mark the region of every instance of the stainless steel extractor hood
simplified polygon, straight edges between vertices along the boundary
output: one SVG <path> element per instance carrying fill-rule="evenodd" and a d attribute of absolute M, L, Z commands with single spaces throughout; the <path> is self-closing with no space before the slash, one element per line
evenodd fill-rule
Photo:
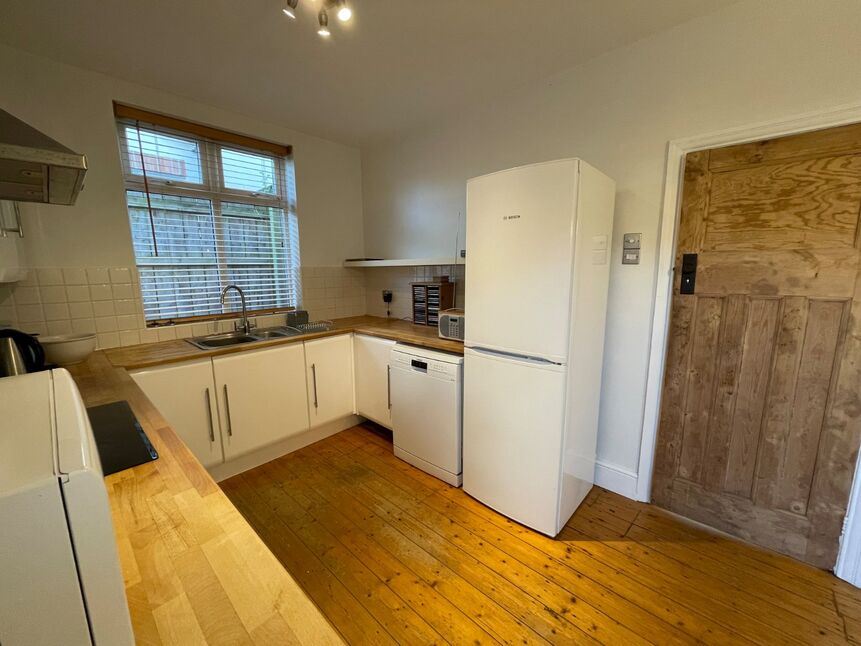
<path fill-rule="evenodd" d="M 68 205 L 73 205 L 82 187 L 87 167 L 85 156 L 74 152 L 5 111 L 0 110 L 0 199 Z"/>

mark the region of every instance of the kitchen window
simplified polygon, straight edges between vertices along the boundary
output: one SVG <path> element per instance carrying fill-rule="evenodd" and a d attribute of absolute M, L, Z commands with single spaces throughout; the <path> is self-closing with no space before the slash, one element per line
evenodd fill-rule
<path fill-rule="evenodd" d="M 234 291 L 223 307 L 219 301 L 222 287 L 237 283 L 245 292 L 249 312 L 266 313 L 293 309 L 301 299 L 298 228 L 294 171 L 290 147 L 261 141 L 116 104 L 115 110 L 132 240 L 140 282 L 145 320 L 150 325 L 234 316 L 240 305 Z"/>

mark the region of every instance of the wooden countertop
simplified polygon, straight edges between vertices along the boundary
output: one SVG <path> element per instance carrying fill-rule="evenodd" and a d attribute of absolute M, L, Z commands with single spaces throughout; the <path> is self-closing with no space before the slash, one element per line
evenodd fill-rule
<path fill-rule="evenodd" d="M 95 352 L 86 362 L 69 368 L 88 407 L 120 400 L 127 400 L 159 454 L 158 460 L 106 477 L 115 532 L 135 636 L 138 644 L 340 644 L 342 639 L 260 539 L 123 368 L 114 367 L 103 352 Z"/>
<path fill-rule="evenodd" d="M 262 348 L 353 332 L 370 335 L 437 350 L 459 354 L 463 354 L 463 342 L 439 339 L 436 327 L 414 325 L 403 320 L 369 316 L 335 319 L 335 329 L 326 332 L 312 333 L 299 336 L 264 341 L 210 350 L 199 349 L 184 340 L 177 340 L 111 349 L 104 352 L 114 366 L 130 369 L 136 369 Z"/>

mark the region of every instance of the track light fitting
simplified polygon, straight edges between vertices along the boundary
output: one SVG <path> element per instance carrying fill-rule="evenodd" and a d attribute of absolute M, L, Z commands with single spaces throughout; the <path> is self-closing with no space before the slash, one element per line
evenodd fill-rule
<path fill-rule="evenodd" d="M 317 32 L 320 36 L 327 37 L 331 35 L 331 33 L 328 28 L 328 14 L 325 8 L 322 8 L 318 14 L 319 28 Z"/>
<path fill-rule="evenodd" d="M 295 10 L 298 5 L 298 0 L 286 0 L 286 4 L 282 11 L 287 16 L 292 19 L 296 20 Z"/>
<path fill-rule="evenodd" d="M 328 26 L 329 10 L 335 10 L 335 14 L 340 22 L 345 23 L 351 20 L 353 13 L 346 0 L 323 0 L 321 9 L 318 14 L 318 19 L 319 27 L 317 32 L 321 37 L 328 38 L 331 34 Z M 281 11 L 287 16 L 292 19 L 297 19 L 296 10 L 300 0 L 284 0 L 285 5 Z"/>
<path fill-rule="evenodd" d="M 338 7 L 337 15 L 338 19 L 342 22 L 347 22 L 351 19 L 352 15 L 352 11 L 348 5 L 347 6 L 346 0 L 337 0 L 334 5 Z"/>

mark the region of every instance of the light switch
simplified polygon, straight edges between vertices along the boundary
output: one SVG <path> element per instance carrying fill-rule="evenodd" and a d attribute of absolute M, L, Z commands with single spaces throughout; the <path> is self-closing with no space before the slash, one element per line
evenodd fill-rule
<path fill-rule="evenodd" d="M 607 260 L 607 249 L 603 250 L 592 250 L 592 265 L 602 265 L 606 264 Z"/>
<path fill-rule="evenodd" d="M 608 237 L 605 235 L 598 235 L 592 237 L 592 249 L 595 251 L 606 250 L 608 245 Z"/>
<path fill-rule="evenodd" d="M 641 249 L 641 233 L 626 233 L 623 237 L 623 249 Z"/>

